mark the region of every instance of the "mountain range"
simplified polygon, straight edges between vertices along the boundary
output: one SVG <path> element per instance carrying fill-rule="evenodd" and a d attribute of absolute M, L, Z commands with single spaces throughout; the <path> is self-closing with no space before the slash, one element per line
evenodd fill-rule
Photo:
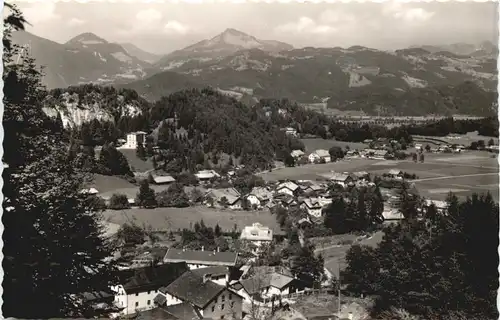
<path fill-rule="evenodd" d="M 439 97 L 444 101 L 449 101 L 448 96 L 457 87 L 473 91 L 470 97 L 487 96 L 486 102 L 496 92 L 497 76 L 496 71 L 498 48 L 490 42 L 484 42 L 477 45 L 465 44 L 454 44 L 446 46 L 432 46 L 426 45 L 393 51 L 384 51 L 358 46 L 347 48 L 297 48 L 279 41 L 258 39 L 235 29 L 227 29 L 219 35 L 160 57 L 145 51 L 131 44 L 111 43 L 91 33 L 81 34 L 65 43 L 61 44 L 24 32 L 15 32 L 13 42 L 30 44 L 30 52 L 39 64 L 45 66 L 44 82 L 48 88 L 63 87 L 84 83 L 112 84 L 118 87 L 132 89 L 147 99 L 152 100 L 187 87 L 200 88 L 210 86 L 249 103 L 268 97 L 286 97 L 305 104 L 321 104 L 325 107 L 346 111 L 360 111 L 364 113 L 375 113 L 400 114 L 432 112 L 461 112 L 453 106 L 432 106 L 428 103 L 422 108 L 409 108 L 408 99 L 426 100 L 425 96 Z M 467 107 L 467 112 L 478 113 L 491 112 L 486 104 L 477 109 Z"/>

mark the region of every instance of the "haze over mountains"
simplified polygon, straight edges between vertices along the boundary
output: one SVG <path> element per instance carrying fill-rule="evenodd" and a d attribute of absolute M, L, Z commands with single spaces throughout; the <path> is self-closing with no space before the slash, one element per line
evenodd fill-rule
<path fill-rule="evenodd" d="M 287 97 L 302 103 L 321 103 L 340 110 L 355 110 L 369 113 L 386 112 L 390 114 L 399 114 L 398 108 L 403 108 L 389 103 L 408 104 L 408 97 L 415 95 L 440 96 L 444 102 L 453 88 L 467 82 L 466 86 L 473 96 L 490 96 L 496 88 L 496 59 L 499 49 L 490 42 L 436 46 L 423 45 L 391 52 L 356 46 L 348 48 L 295 48 L 291 45 L 273 40 L 262 40 L 231 28 L 212 38 L 204 40 L 161 57 L 147 52 L 134 45 L 111 43 L 91 33 L 80 34 L 62 45 L 26 32 L 15 32 L 14 41 L 20 44 L 30 43 L 31 53 L 38 63 L 45 66 L 44 82 L 49 89 L 91 82 L 134 89 L 150 101 L 183 88 L 211 86 L 240 99 L 251 102 L 263 97 Z M 431 106 L 415 110 L 407 107 L 405 112 L 433 112 Z M 482 106 L 472 113 L 491 112 L 485 101 Z M 448 107 L 435 107 L 437 112 L 451 112 Z"/>

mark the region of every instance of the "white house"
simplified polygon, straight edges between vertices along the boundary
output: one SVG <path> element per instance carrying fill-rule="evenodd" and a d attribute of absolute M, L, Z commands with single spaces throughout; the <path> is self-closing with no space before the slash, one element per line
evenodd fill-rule
<path fill-rule="evenodd" d="M 176 181 L 172 176 L 168 175 L 162 175 L 152 174 L 154 184 L 168 184 L 172 183 Z"/>
<path fill-rule="evenodd" d="M 82 194 L 84 194 L 95 195 L 99 193 L 99 192 L 96 188 L 92 187 L 88 189 L 83 189 L 79 192 Z"/>
<path fill-rule="evenodd" d="M 297 193 L 299 189 L 299 186 L 293 182 L 289 181 L 288 181 L 278 185 L 276 192 L 280 194 L 287 194 L 291 196 L 295 196 Z"/>
<path fill-rule="evenodd" d="M 383 210 L 382 214 L 384 221 L 384 223 L 395 223 L 400 221 L 404 219 L 404 217 L 402 213 L 397 209 L 391 208 L 384 206 L 384 210 Z"/>
<path fill-rule="evenodd" d="M 151 266 L 134 269 L 121 270 L 119 276 L 121 280 L 121 284 L 111 287 L 115 294 L 114 302 L 116 306 L 123 309 L 113 316 L 127 315 L 131 315 L 137 312 L 154 308 L 153 300 L 158 293 L 160 288 L 168 285 L 189 269 L 186 263 L 171 263 L 155 266 Z"/>
<path fill-rule="evenodd" d="M 331 172 L 331 173 L 324 175 L 323 176 L 333 183 L 341 185 L 343 187 L 344 187 L 353 182 L 353 178 L 348 174 L 344 173 Z"/>
<path fill-rule="evenodd" d="M 238 254 L 230 252 L 207 251 L 203 250 L 190 250 L 169 248 L 164 258 L 165 263 L 181 262 L 185 262 L 190 270 L 209 267 L 218 266 L 235 267 Z"/>
<path fill-rule="evenodd" d="M 326 162 L 331 162 L 331 157 L 328 151 L 329 150 L 319 149 L 312 153 L 308 156 L 309 162 L 313 163 L 317 161 L 321 161 L 322 159 Z"/>
<path fill-rule="evenodd" d="M 308 199 L 304 199 L 301 204 L 300 207 L 305 209 L 309 215 L 310 215 L 317 218 L 321 217 L 322 213 L 323 206 L 318 199 L 314 198 L 310 198 Z"/>
<path fill-rule="evenodd" d="M 127 134 L 127 137 L 126 142 L 122 147 L 122 148 L 127 149 L 136 149 L 139 144 L 143 144 L 143 146 L 145 142 L 146 132 L 140 131 L 136 131 L 138 132 L 132 132 Z"/>
<path fill-rule="evenodd" d="M 272 242 L 273 236 L 273 231 L 268 227 L 266 227 L 259 223 L 253 223 L 252 226 L 247 226 L 243 229 L 239 239 L 250 241 L 256 246 L 256 251 L 264 245 Z"/>

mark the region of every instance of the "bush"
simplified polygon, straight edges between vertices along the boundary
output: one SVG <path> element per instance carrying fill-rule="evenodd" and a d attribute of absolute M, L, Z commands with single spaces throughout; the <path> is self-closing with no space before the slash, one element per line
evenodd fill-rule
<path fill-rule="evenodd" d="M 130 208 L 130 204 L 129 204 L 127 196 L 123 194 L 113 194 L 110 199 L 109 205 L 109 209 L 117 210 L 126 209 Z"/>

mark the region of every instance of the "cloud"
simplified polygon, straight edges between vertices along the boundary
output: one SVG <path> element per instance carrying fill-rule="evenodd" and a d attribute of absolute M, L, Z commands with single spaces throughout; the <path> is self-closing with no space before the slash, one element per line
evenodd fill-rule
<path fill-rule="evenodd" d="M 179 22 L 175 20 L 170 20 L 172 21 L 169 21 L 164 25 L 163 30 L 166 33 L 182 34 L 186 34 L 189 30 L 190 29 L 188 26 L 184 25 Z"/>
<path fill-rule="evenodd" d="M 275 31 L 279 33 L 292 33 L 299 34 L 303 33 L 318 34 L 322 34 L 336 32 L 337 28 L 324 24 L 317 24 L 315 21 L 308 17 L 302 17 L 297 20 L 299 21 L 284 24 L 280 25 L 275 28 Z"/>
<path fill-rule="evenodd" d="M 430 11 L 426 11 L 425 9 L 421 8 L 405 8 L 402 3 L 398 2 L 391 2 L 383 7 L 382 13 L 387 16 L 391 16 L 396 19 L 401 20 L 412 23 L 419 22 L 424 22 L 428 20 L 433 17 L 435 13 Z"/>
<path fill-rule="evenodd" d="M 157 22 L 161 20 L 163 16 L 161 12 L 157 10 L 153 9 L 146 9 L 148 10 L 143 10 L 138 12 L 135 17 L 138 21 L 146 23 L 153 23 Z"/>
<path fill-rule="evenodd" d="M 32 4 L 32 5 L 23 9 L 23 14 L 27 21 L 34 26 L 39 23 L 51 22 L 55 20 L 59 20 L 61 17 L 55 13 L 55 8 L 56 6 L 54 2 L 38 2 Z"/>
<path fill-rule="evenodd" d="M 81 19 L 75 18 L 73 18 L 69 20 L 67 24 L 71 27 L 75 27 L 80 26 L 86 24 L 86 21 Z"/>

